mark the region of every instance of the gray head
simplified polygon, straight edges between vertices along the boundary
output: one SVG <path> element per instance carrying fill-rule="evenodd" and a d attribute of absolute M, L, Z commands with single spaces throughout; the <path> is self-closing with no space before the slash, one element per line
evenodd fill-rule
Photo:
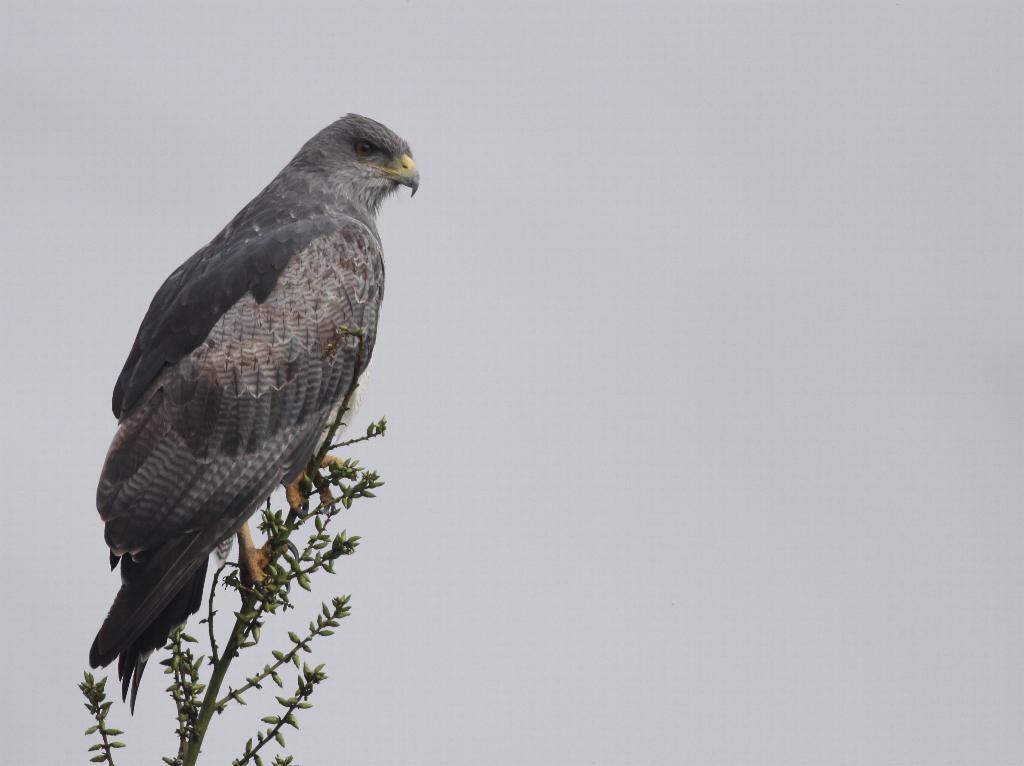
<path fill-rule="evenodd" d="M 419 185 L 419 173 L 412 159 L 412 152 L 404 140 L 382 124 L 357 114 L 348 114 L 325 128 L 307 142 L 292 161 L 290 167 L 323 177 L 333 187 L 334 191 L 350 201 L 359 203 L 372 213 L 376 212 L 383 200 L 400 186 L 409 186 L 414 195 Z"/>

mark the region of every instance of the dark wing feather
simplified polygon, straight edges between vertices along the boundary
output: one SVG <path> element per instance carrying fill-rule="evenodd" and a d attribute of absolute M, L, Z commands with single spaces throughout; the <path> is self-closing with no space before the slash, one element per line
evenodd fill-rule
<path fill-rule="evenodd" d="M 93 666 L 104 665 L 120 654 L 127 673 L 140 674 L 148 652 L 166 640 L 168 626 L 183 621 L 191 608 L 196 574 L 218 542 L 234 532 L 279 483 L 293 479 L 309 459 L 333 411 L 367 363 L 373 346 L 383 285 L 383 267 L 377 238 L 362 224 L 352 221 L 313 241 L 289 260 L 264 302 L 245 292 L 212 326 L 203 340 L 190 352 L 165 365 L 121 421 L 106 460 L 96 497 L 108 545 L 116 556 L 130 555 L 130 566 L 121 558 L 123 586 L 89 654 Z"/>

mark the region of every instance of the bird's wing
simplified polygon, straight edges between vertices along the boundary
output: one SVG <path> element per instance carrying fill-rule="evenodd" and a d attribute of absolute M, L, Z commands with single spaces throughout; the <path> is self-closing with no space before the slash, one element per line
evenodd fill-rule
<path fill-rule="evenodd" d="M 267 299 L 290 260 L 316 239 L 336 231 L 338 224 L 320 208 L 314 206 L 294 212 L 302 195 L 294 194 L 284 199 L 289 189 L 268 188 L 238 213 L 235 217 L 212 241 L 197 252 L 167 278 L 152 300 L 113 391 L 112 410 L 118 419 L 131 410 L 162 369 L 175 363 L 200 345 L 220 318 L 245 294 L 250 293 L 259 304 Z"/>
<path fill-rule="evenodd" d="M 102 472 L 96 500 L 113 555 L 132 554 L 131 582 L 122 564 L 124 584 L 93 646 L 92 664 L 105 664 L 135 641 L 186 584 L 217 543 L 239 526 L 280 482 L 297 477 L 315 449 L 331 412 L 366 366 L 373 346 L 383 285 L 383 267 L 378 239 L 360 223 L 352 222 L 314 240 L 288 260 L 263 302 L 247 291 L 219 317 L 198 346 L 172 364 L 164 364 L 134 406 L 123 415 Z"/>

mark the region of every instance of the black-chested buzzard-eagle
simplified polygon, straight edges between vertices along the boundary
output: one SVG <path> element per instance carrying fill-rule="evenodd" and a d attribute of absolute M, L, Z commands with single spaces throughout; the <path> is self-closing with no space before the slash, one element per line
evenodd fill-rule
<path fill-rule="evenodd" d="M 402 184 L 416 190 L 420 179 L 407 143 L 380 123 L 351 113 L 317 133 L 259 195 L 244 207 L 218 235 L 171 274 L 153 298 L 113 392 L 113 414 L 120 420 L 101 473 L 96 500 L 114 567 L 120 564 L 122 585 L 89 653 L 92 667 L 105 666 L 118 657 L 123 693 L 134 707 L 139 681 L 150 653 L 165 642 L 171 629 L 199 609 L 210 551 L 237 532 L 277 485 L 297 480 L 315 450 L 329 420 L 366 365 L 374 343 L 385 272 L 375 216 L 383 199 Z"/>

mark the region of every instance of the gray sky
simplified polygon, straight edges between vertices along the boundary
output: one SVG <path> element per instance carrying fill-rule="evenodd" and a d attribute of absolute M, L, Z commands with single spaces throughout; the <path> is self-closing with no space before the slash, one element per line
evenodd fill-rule
<path fill-rule="evenodd" d="M 1024 762 L 1024 475 L 1024 270 L 1024 13 L 1018 3 L 407 3 L 267 5 L 5 4 L 0 32 L 4 376 L 0 380 L 6 474 L 4 756 L 11 763 L 84 763 L 86 715 L 75 689 L 92 638 L 115 590 L 94 505 L 95 481 L 114 426 L 109 393 L 151 296 L 168 272 L 209 239 L 322 126 L 349 110 L 381 119 L 410 141 L 424 176 L 419 195 L 389 201 L 382 219 L 389 283 L 362 422 L 387 414 L 389 435 L 356 451 L 388 480 L 378 499 L 352 510 L 344 524 L 366 542 L 321 594 L 353 593 L 353 615 L 318 653 L 334 675 L 289 748 L 303 764 L 1019 764 Z M 146 675 L 134 721 L 119 703 L 111 714 L 131 747 L 129 763 L 153 763 L 173 749 L 171 705 L 156 665 Z M 208 738 L 209 763 L 228 763 L 273 703 L 233 710 Z"/>

